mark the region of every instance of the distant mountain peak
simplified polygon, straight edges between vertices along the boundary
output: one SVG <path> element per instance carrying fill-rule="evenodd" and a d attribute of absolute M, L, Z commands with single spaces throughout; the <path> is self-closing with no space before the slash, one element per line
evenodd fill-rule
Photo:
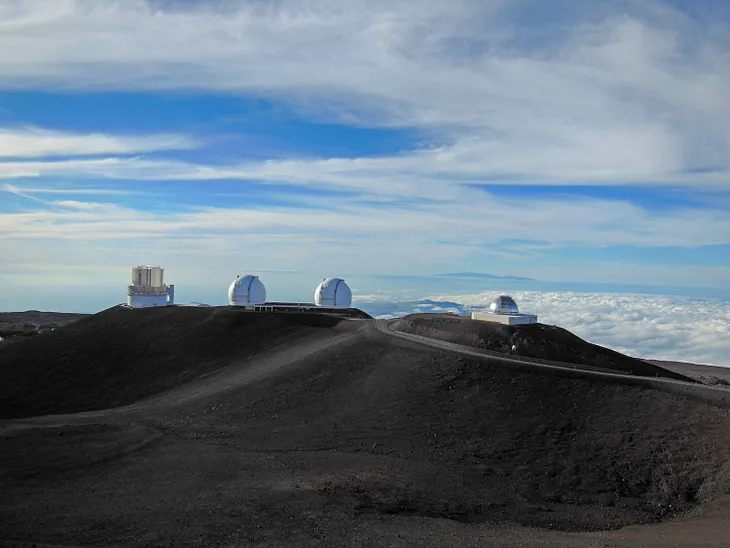
<path fill-rule="evenodd" d="M 520 281 L 535 281 L 534 279 L 525 277 L 511 276 L 501 276 L 485 273 L 463 272 L 457 272 L 455 273 L 447 273 L 437 274 L 438 277 L 464 278 L 481 279 L 507 280 Z"/>

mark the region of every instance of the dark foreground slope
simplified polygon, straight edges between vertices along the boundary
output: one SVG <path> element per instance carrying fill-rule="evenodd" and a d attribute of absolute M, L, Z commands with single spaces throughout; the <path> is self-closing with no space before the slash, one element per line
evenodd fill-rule
<path fill-rule="evenodd" d="M 257 313 L 228 308 L 173 307 L 137 309 L 118 306 L 33 338 L 8 345 L 0 345 L 0 418 L 19 417 L 55 413 L 66 413 L 113 407 L 128 404 L 189 381 L 239 360 L 247 359 L 284 341 L 304 336 L 339 323 L 340 319 L 327 315 Z"/>
<path fill-rule="evenodd" d="M 294 339 L 282 338 L 273 346 L 237 362 L 241 346 L 215 346 L 217 359 L 234 364 L 224 389 L 193 400 L 152 399 L 139 408 L 52 419 L 0 422 L 0 540 L 72 545 L 257 546 L 682 546 L 701 537 L 721 546 L 729 529 L 721 519 L 705 529 L 691 521 L 682 525 L 681 536 L 660 537 L 661 527 L 585 533 L 666 519 L 689 510 L 698 512 L 730 493 L 730 418 L 726 410 L 647 388 L 504 367 L 498 360 L 476 360 L 382 335 L 367 322 L 343 322 L 331 327 L 294 326 L 281 328 L 310 334 Z M 210 352 L 179 339 L 155 363 L 167 373 L 157 381 L 170 386 L 190 367 L 211 362 Z M 224 334 L 253 332 L 253 322 L 220 312 L 209 317 L 189 316 L 181 309 L 166 318 L 191 338 L 210 322 Z M 283 347 L 302 356 L 243 381 L 240 373 L 277 360 Z M 116 384 L 133 383 L 143 369 L 130 360 Z M 128 327 L 115 338 L 102 339 L 107 349 L 136 334 Z M 37 369 L 38 393 L 45 393 L 54 378 Z M 303 351 L 336 332 L 343 334 L 315 353 Z M 147 363 L 156 343 L 150 342 L 136 355 Z M 69 366 L 66 371 L 76 383 L 86 382 L 84 374 Z M 46 368 L 56 365 L 48 342 Z M 76 325 L 90 331 L 98 317 Z M 108 318 L 124 318 L 123 311 L 110 311 Z M 256 321 L 285 321 L 260 315 Z M 153 321 L 138 324 L 153 330 Z"/>
<path fill-rule="evenodd" d="M 657 376 L 689 381 L 691 379 L 678 373 L 588 342 L 561 327 L 539 324 L 509 326 L 445 314 L 414 314 L 392 322 L 391 327 L 395 330 L 505 354 L 550 361 L 583 365 L 635 375 L 653 377 Z"/>

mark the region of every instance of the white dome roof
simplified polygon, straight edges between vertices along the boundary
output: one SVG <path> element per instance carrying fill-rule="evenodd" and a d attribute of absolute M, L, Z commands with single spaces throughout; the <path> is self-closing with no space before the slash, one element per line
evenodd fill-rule
<path fill-rule="evenodd" d="M 513 299 L 510 296 L 502 295 L 498 297 L 491 303 L 490 308 L 491 313 L 496 314 L 519 314 L 519 310 L 517 305 Z"/>
<path fill-rule="evenodd" d="M 266 302 L 266 290 L 264 284 L 259 280 L 258 276 L 250 275 L 239 276 L 239 275 L 230 286 L 228 291 L 229 305 L 237 305 L 260 304 Z"/>
<path fill-rule="evenodd" d="M 315 305 L 330 308 L 350 308 L 352 303 L 352 293 L 345 281 L 339 278 L 328 278 L 318 285 L 315 291 L 314 298 Z"/>

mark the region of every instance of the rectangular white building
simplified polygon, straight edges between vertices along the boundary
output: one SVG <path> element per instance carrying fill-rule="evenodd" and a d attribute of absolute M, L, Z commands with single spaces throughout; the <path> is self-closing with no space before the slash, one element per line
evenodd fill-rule
<path fill-rule="evenodd" d="M 488 312 L 472 312 L 472 320 L 486 321 L 506 325 L 514 325 L 537 324 L 537 315 L 519 313 L 519 309 L 515 301 L 509 295 L 500 295 L 492 301 Z"/>
<path fill-rule="evenodd" d="M 486 312 L 472 312 L 472 319 L 477 320 L 484 321 L 506 325 L 514 325 L 537 324 L 537 316 L 529 314 L 494 314 Z"/>
<path fill-rule="evenodd" d="M 165 306 L 169 304 L 174 304 L 174 286 L 168 286 L 164 284 L 164 269 L 158 266 L 144 265 L 132 268 L 132 282 L 127 291 L 128 299 L 127 303 L 129 307 L 138 308 Z"/>

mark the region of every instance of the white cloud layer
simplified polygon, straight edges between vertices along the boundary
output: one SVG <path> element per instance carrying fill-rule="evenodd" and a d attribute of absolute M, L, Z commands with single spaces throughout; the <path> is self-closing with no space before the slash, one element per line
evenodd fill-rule
<path fill-rule="evenodd" d="M 558 325 L 589 341 L 635 357 L 716 365 L 730 366 L 730 301 L 718 299 L 704 299 L 669 296 L 588 293 L 523 291 L 510 293 L 524 313 L 536 313 L 540 323 Z M 485 310 L 498 293 L 431 296 L 430 300 L 455 302 L 470 310 Z M 394 302 L 392 310 L 403 312 L 403 305 Z M 424 311 L 439 311 L 432 306 L 419 306 Z M 452 309 L 447 306 L 444 311 Z"/>
<path fill-rule="evenodd" d="M 309 116 L 351 124 L 421 128 L 432 134 L 429 151 L 356 164 L 254 166 L 247 171 L 298 171 L 304 166 L 309 176 L 365 170 L 385 177 L 406 173 L 432 177 L 454 176 L 530 182 L 560 181 L 605 184 L 645 182 L 727 189 L 730 185 L 730 137 L 726 129 L 730 122 L 727 20 L 700 21 L 661 4 L 645 0 L 565 2 L 546 19 L 543 0 L 509 2 L 505 0 L 407 1 L 306 2 L 301 0 L 174 3 L 137 0 L 0 0 L 0 85 L 6 88 L 139 89 L 200 89 L 261 96 L 286 101 Z M 710 173 L 686 175 L 695 169 L 709 169 Z"/>
<path fill-rule="evenodd" d="M 501 199 L 479 191 L 461 194 L 462 198 L 418 205 L 393 203 L 385 207 L 375 207 L 360 198 L 330 200 L 325 209 L 320 202 L 308 204 L 305 199 L 300 207 L 190 207 L 176 211 L 145 211 L 110 203 L 74 201 L 76 212 L 58 208 L 69 201 L 45 201 L 15 185 L 5 185 L 1 190 L 29 198 L 34 209 L 0 215 L 0 237 L 7 239 L 59 239 L 90 240 L 162 237 L 184 234 L 206 237 L 226 238 L 233 234 L 298 234 L 320 239 L 339 240 L 344 248 L 357 239 L 367 238 L 372 249 L 384 246 L 395 248 L 417 245 L 424 256 L 429 252 L 445 254 L 439 240 L 449 241 L 455 252 L 462 254 L 508 239 L 538 240 L 546 244 L 593 246 L 618 245 L 657 246 L 685 246 L 730 244 L 730 212 L 686 208 L 664 212 L 651 212 L 627 202 L 597 199 Z M 530 249 L 522 250 L 518 246 L 513 249 L 517 255 L 534 256 Z"/>

